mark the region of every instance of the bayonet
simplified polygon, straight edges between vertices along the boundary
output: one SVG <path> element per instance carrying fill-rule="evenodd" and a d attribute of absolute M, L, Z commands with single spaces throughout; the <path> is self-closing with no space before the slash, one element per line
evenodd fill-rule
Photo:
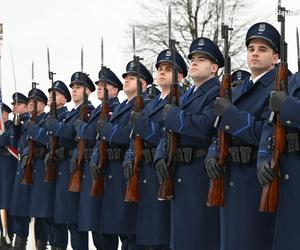
<path fill-rule="evenodd" d="M 298 72 L 300 72 L 300 50 L 299 37 L 298 26 L 296 29 L 296 34 L 297 48 L 297 58 L 298 60 L 297 59 L 298 65 Z"/>

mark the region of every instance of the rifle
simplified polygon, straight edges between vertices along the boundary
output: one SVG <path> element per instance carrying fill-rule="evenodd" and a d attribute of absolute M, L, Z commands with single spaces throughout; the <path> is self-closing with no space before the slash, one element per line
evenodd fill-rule
<path fill-rule="evenodd" d="M 86 143 L 86 139 L 80 138 L 77 143 L 78 155 L 77 159 L 76 160 L 76 169 L 72 175 L 69 182 L 68 191 L 73 192 L 79 192 L 81 187 L 81 183 L 83 172 L 83 167 L 84 155 Z M 84 122 L 88 122 L 88 98 L 86 92 L 86 86 L 84 86 L 83 101 L 80 111 L 79 119 Z M 83 48 L 81 48 L 81 73 L 82 71 L 81 77 L 83 77 Z"/>
<path fill-rule="evenodd" d="M 104 192 L 104 169 L 108 159 L 107 150 L 108 146 L 108 142 L 105 140 L 101 138 L 100 140 L 99 149 L 99 154 L 100 158 L 99 160 L 98 167 L 100 175 L 97 179 L 92 181 L 92 184 L 90 194 L 92 196 L 102 196 Z M 109 111 L 108 96 L 108 92 L 107 88 L 106 81 L 103 81 L 103 85 L 104 97 L 102 101 L 102 108 L 99 119 L 102 123 L 102 121 L 107 121 L 109 118 Z M 101 40 L 101 69 L 99 79 L 100 79 L 105 76 L 105 70 L 107 69 L 104 65 L 104 60 L 103 41 L 103 37 Z"/>
<path fill-rule="evenodd" d="M 143 141 L 140 135 L 139 134 L 135 134 L 134 139 L 134 156 L 133 175 L 128 179 L 125 195 L 125 201 L 128 202 L 138 202 L 140 198 L 139 187 L 139 167 L 142 161 L 143 157 Z M 135 55 L 135 30 L 133 26 L 133 50 L 134 54 L 133 59 L 135 69 L 137 73 L 137 95 L 135 99 L 135 103 L 133 108 L 133 112 L 142 112 L 144 106 L 142 94 L 142 85 L 139 74 L 140 70 L 139 61 L 143 59 Z"/>
<path fill-rule="evenodd" d="M 55 152 L 58 147 L 59 142 L 57 136 L 56 136 L 52 134 L 50 136 L 50 145 L 49 158 L 47 164 L 45 176 L 44 181 L 47 182 L 51 182 L 56 180 L 57 174 L 57 170 L 55 156 Z M 48 76 L 51 83 L 52 88 L 51 95 L 52 96 L 51 101 L 50 110 L 49 114 L 55 118 L 57 119 L 57 108 L 56 97 L 56 93 L 54 89 L 54 85 L 53 76 L 55 73 L 50 70 L 50 61 L 49 48 L 47 48 L 48 69 Z"/>
<path fill-rule="evenodd" d="M 299 37 L 298 26 L 296 29 L 296 34 L 297 48 L 297 56 L 298 68 L 298 72 L 300 72 L 300 50 Z"/>
<path fill-rule="evenodd" d="M 158 194 L 158 200 L 170 200 L 174 198 L 174 188 L 173 177 L 174 159 L 176 155 L 177 147 L 179 144 L 179 135 L 169 130 L 167 132 L 168 154 L 167 168 L 168 172 L 168 177 L 160 183 Z M 169 100 L 169 104 L 176 106 L 179 106 L 179 101 L 180 91 L 178 81 L 178 67 L 176 61 L 176 41 L 171 38 L 171 8 L 169 5 L 168 14 L 168 22 L 169 44 L 169 50 L 171 51 L 172 63 L 173 61 L 172 81 L 173 83 L 170 88 Z"/>
<path fill-rule="evenodd" d="M 33 166 L 32 166 L 35 156 L 36 142 L 31 138 L 29 138 L 29 154 L 26 163 L 24 167 L 23 175 L 21 180 L 21 184 L 30 185 L 33 183 L 32 173 L 33 171 Z M 33 99 L 33 109 L 31 112 L 31 119 L 30 117 L 31 122 L 32 122 L 36 123 L 37 117 L 37 100 L 35 96 L 35 91 L 37 83 L 34 80 L 34 64 L 32 61 L 32 79 Z"/>
<path fill-rule="evenodd" d="M 230 26 L 225 25 L 224 4 L 224 0 L 222 0 L 222 37 L 224 40 L 224 48 L 225 68 L 220 89 L 220 97 L 225 98 L 231 101 L 231 59 L 229 55 L 229 31 L 233 29 L 228 27 Z M 207 206 L 215 206 L 224 207 L 224 178 L 223 176 L 219 178 L 211 180 L 208 195 Z M 230 142 L 230 135 L 224 131 L 220 130 L 218 132 L 218 145 L 219 149 L 218 160 L 219 165 L 223 168 L 225 167 L 226 160 L 228 156 L 229 152 L 228 150 Z M 217 117 L 214 126 L 217 128 L 220 121 L 220 117 Z"/>
<path fill-rule="evenodd" d="M 285 149 L 286 139 L 286 131 L 285 127 L 280 120 L 280 116 L 278 113 L 272 112 L 269 121 L 274 122 L 273 127 L 274 144 L 274 148 L 272 151 L 271 168 L 275 171 L 275 176 L 273 180 L 270 184 L 264 186 L 262 192 L 260 203 L 259 211 L 264 212 L 276 212 L 278 203 L 279 187 L 279 183 L 280 159 Z M 276 72 L 275 83 L 274 90 L 279 91 L 287 91 L 288 87 L 288 75 L 287 52 L 287 44 L 285 40 L 285 13 L 288 11 L 283 7 L 281 5 L 281 1 L 279 0 L 278 3 L 278 20 L 281 24 L 281 34 L 280 51 L 280 55 L 281 59 Z"/>

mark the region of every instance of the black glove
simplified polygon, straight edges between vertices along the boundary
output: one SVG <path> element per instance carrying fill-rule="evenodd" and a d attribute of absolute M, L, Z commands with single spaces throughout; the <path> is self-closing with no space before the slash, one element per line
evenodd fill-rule
<path fill-rule="evenodd" d="M 96 127 L 96 131 L 99 133 L 101 133 L 102 130 L 104 126 L 107 121 L 103 119 L 98 119 Z"/>
<path fill-rule="evenodd" d="M 156 162 L 155 167 L 156 173 L 160 182 L 161 182 L 167 178 L 169 176 L 167 168 L 166 160 L 165 159 L 161 159 Z"/>
<path fill-rule="evenodd" d="M 92 163 L 89 165 L 90 169 L 90 174 L 93 180 L 99 179 L 97 178 L 99 177 L 101 173 L 100 174 L 100 169 L 98 167 L 95 163 Z"/>
<path fill-rule="evenodd" d="M 123 173 L 126 179 L 128 180 L 133 174 L 133 161 L 127 161 L 122 163 L 124 164 L 122 165 L 123 169 Z"/>
<path fill-rule="evenodd" d="M 163 111 L 162 116 L 163 120 L 165 120 L 167 116 L 169 111 L 173 105 L 171 104 L 166 104 L 164 107 L 162 113 Z"/>
<path fill-rule="evenodd" d="M 263 186 L 271 183 L 275 175 L 275 173 L 273 169 L 271 167 L 271 163 L 268 161 L 263 161 L 258 167 L 257 171 L 257 175 L 259 183 Z"/>
<path fill-rule="evenodd" d="M 283 104 L 287 97 L 287 95 L 286 91 L 271 91 L 270 96 L 269 102 L 269 106 L 272 111 L 279 112 Z"/>
<path fill-rule="evenodd" d="M 28 155 L 23 155 L 21 159 L 21 168 L 24 169 L 26 165 L 28 159 Z"/>
<path fill-rule="evenodd" d="M 217 116 L 221 116 L 222 117 L 229 108 L 231 106 L 231 102 L 227 99 L 219 97 L 217 97 L 214 104 L 214 111 Z"/>
<path fill-rule="evenodd" d="M 132 111 L 130 117 L 129 123 L 133 126 L 134 126 L 137 120 L 141 118 L 140 117 L 144 114 L 143 113 L 142 111 L 138 112 Z"/>
<path fill-rule="evenodd" d="M 79 119 L 78 119 L 74 121 L 74 124 L 73 124 L 76 131 L 82 126 L 85 122 L 84 122 Z"/>
<path fill-rule="evenodd" d="M 205 164 L 205 169 L 207 174 L 210 179 L 217 179 L 223 176 L 225 172 L 223 167 L 220 166 L 217 159 L 215 158 L 211 158 L 207 160 Z"/>
<path fill-rule="evenodd" d="M 56 121 L 57 123 L 58 121 L 54 116 L 50 115 L 48 115 L 45 120 L 45 127 L 50 128 L 55 125 Z"/>
<path fill-rule="evenodd" d="M 69 168 L 70 166 L 70 170 L 71 174 L 75 172 L 77 168 L 76 159 L 75 158 L 71 158 Z"/>

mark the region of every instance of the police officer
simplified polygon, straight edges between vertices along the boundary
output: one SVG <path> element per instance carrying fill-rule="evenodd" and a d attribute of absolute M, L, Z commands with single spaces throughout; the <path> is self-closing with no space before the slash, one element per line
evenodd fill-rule
<path fill-rule="evenodd" d="M 56 189 L 54 203 L 54 222 L 58 224 L 66 224 L 71 235 L 71 244 L 73 249 L 80 250 L 88 250 L 88 236 L 87 232 L 80 232 L 78 229 L 78 219 L 79 197 L 79 193 L 75 192 L 69 192 L 68 187 L 71 175 L 75 170 L 74 162 L 76 161 L 76 157 L 74 154 L 74 148 L 76 148 L 76 143 L 75 139 L 76 135 L 76 131 L 74 123 L 79 117 L 84 100 L 84 90 L 87 96 L 96 89 L 93 83 L 86 73 L 80 72 L 75 72 L 71 77 L 71 82 L 69 86 L 72 88 L 71 95 L 75 106 L 66 116 L 63 122 L 57 120 L 50 116 L 48 116 L 46 124 L 48 130 L 52 132 L 55 135 L 59 137 L 59 147 L 56 151 L 56 156 L 59 163 L 58 168 L 58 174 L 56 184 Z M 63 237 L 56 243 L 59 247 L 55 249 L 66 249 L 67 245 L 67 237 Z M 89 101 L 88 104 L 88 111 L 89 115 L 94 108 Z"/>
<path fill-rule="evenodd" d="M 281 169 L 279 196 L 279 201 L 276 216 L 276 221 L 274 234 L 273 247 L 274 250 L 282 250 L 280 249 L 295 250 L 300 248 L 300 242 L 297 233 L 299 225 L 298 206 L 299 208 L 299 186 L 297 179 L 300 173 L 297 167 L 300 161 L 299 152 L 299 132 L 300 122 L 298 113 L 300 105 L 300 73 L 298 72 L 290 78 L 288 85 L 288 94 L 284 91 L 272 91 L 270 98 L 270 107 L 272 111 L 279 112 L 280 121 L 286 126 L 286 149 L 284 153 L 281 157 L 280 165 Z M 271 183 L 275 175 L 270 163 L 272 145 L 262 144 L 259 151 L 259 157 L 266 159 L 258 165 L 258 177 L 261 184 L 264 185 Z M 264 132 L 266 131 L 271 138 L 273 131 L 272 127 L 265 127 Z"/>
<path fill-rule="evenodd" d="M 174 176 L 174 199 L 171 204 L 171 249 L 219 249 L 220 245 L 219 240 L 219 210 L 206 207 L 206 203 L 209 181 L 205 173 L 203 166 L 205 156 L 212 136 L 216 132 L 213 128 L 215 117 L 213 110 L 213 102 L 219 93 L 219 80 L 217 76 L 218 69 L 224 66 L 224 62 L 223 55 L 215 44 L 209 38 L 201 37 L 193 41 L 189 51 L 190 67 L 189 71 L 191 76 L 195 82 L 194 86 L 182 96 L 179 107 L 168 104 L 164 107 L 163 114 L 165 128 L 179 134 L 179 139 L 180 143 L 177 148 L 176 165 Z M 157 149 L 155 160 L 156 164 L 155 166 L 159 179 L 163 180 L 167 178 L 168 174 L 166 164 L 168 157 L 168 148 L 167 139 L 163 137 Z"/>
<path fill-rule="evenodd" d="M 170 201 L 158 201 L 157 196 L 159 186 L 159 182 L 153 164 L 156 148 L 162 136 L 163 124 L 162 113 L 164 107 L 168 102 L 170 87 L 173 82 L 172 75 L 173 67 L 173 63 L 170 50 L 167 49 L 160 52 L 156 61 L 157 74 L 156 81 L 160 87 L 161 93 L 145 107 L 142 115 L 138 118 L 131 117 L 131 119 L 137 119 L 134 126 L 133 135 L 138 134 L 142 137 L 144 144 L 143 157 L 144 155 L 144 161 L 140 168 L 140 200 L 138 205 L 137 244 L 140 246 L 145 246 L 145 249 L 169 249 L 170 243 Z M 133 142 L 127 152 L 123 166 L 124 174 L 127 179 L 133 174 L 134 153 Z M 179 68 L 178 78 L 180 82 L 187 74 L 187 68 L 185 63 L 180 54 L 176 52 L 176 64 Z"/>
<path fill-rule="evenodd" d="M 248 71 L 244 70 L 238 70 L 234 71 L 231 75 L 231 84 L 232 88 L 233 88 L 239 85 L 240 84 L 242 84 L 246 79 L 250 77 L 251 74 Z"/>
<path fill-rule="evenodd" d="M 83 169 L 84 170 L 80 193 L 79 212 L 79 231 L 92 231 L 93 240 L 94 244 L 97 249 L 117 249 L 118 245 L 118 237 L 115 235 L 105 235 L 100 234 L 101 211 L 102 207 L 102 197 L 94 197 L 90 196 L 92 181 L 98 178 L 98 164 L 92 160 L 86 159 Z M 114 109 L 119 103 L 118 97 L 117 96 L 119 92 L 123 87 L 121 82 L 115 74 L 108 68 L 105 67 L 99 71 L 99 79 L 96 83 L 97 87 L 97 97 L 101 102 L 108 101 L 109 110 L 111 115 Z M 98 158 L 99 150 L 99 143 L 96 144 L 97 133 L 98 129 L 97 128 L 99 123 L 104 121 L 99 120 L 103 107 L 101 103 L 92 113 L 88 123 L 79 122 L 77 129 L 77 136 L 88 140 L 89 154 L 89 158 L 91 158 L 91 153 L 94 146 L 94 152 L 93 150 L 94 157 Z M 107 92 L 108 96 L 108 100 L 104 100 L 104 83 L 106 83 Z"/>
<path fill-rule="evenodd" d="M 255 249 L 260 250 L 272 248 L 272 244 L 274 221 L 274 215 L 262 213 L 258 211 L 260 198 L 262 189 L 257 180 L 256 173 L 256 161 L 259 144 L 267 140 L 266 139 L 262 129 L 267 125 L 270 112 L 268 108 L 269 93 L 273 89 L 276 70 L 274 68 L 279 58 L 280 42 L 280 35 L 276 29 L 272 25 L 263 22 L 252 25 L 248 30 L 246 35 L 247 57 L 247 63 L 252 75 L 243 83 L 234 88 L 232 92 L 232 103 L 223 98 L 218 98 L 215 103 L 214 109 L 216 114 L 222 118 L 218 129 L 225 131 L 231 135 L 231 144 L 229 148 L 230 156 L 227 163 L 225 179 L 225 191 L 224 224 L 225 240 L 222 246 L 224 250 L 236 250 L 241 249 L 246 250 Z M 217 163 L 217 141 L 211 147 L 206 162 L 206 171 L 211 179 L 218 178 L 224 173 Z"/>
<path fill-rule="evenodd" d="M 126 67 L 126 71 L 123 75 L 124 80 L 123 89 L 128 99 L 117 106 L 109 121 L 100 128 L 99 127 L 101 138 L 107 141 L 109 145 L 108 152 L 108 161 L 105 174 L 105 186 L 101 219 L 101 232 L 105 234 L 115 234 L 120 235 L 124 248 L 128 246 L 135 248 L 136 242 L 135 243 L 137 212 L 137 204 L 129 203 L 124 203 L 124 197 L 126 181 L 122 171 L 122 163 L 124 159 L 124 155 L 129 145 L 130 141 L 129 137 L 132 129 L 132 124 L 129 123 L 130 114 L 134 106 L 135 98 L 137 94 L 137 70 L 135 66 L 132 62 L 129 62 Z M 146 86 L 152 83 L 153 79 L 150 73 L 144 65 L 141 62 L 139 66 L 140 70 L 139 73 L 142 85 Z"/>
<path fill-rule="evenodd" d="M 18 148 L 19 159 L 13 185 L 12 192 L 10 207 L 10 213 L 13 217 L 13 231 L 16 235 L 14 245 L 14 250 L 22 250 L 26 249 L 26 245 L 27 239 L 29 232 L 29 225 L 30 219 L 28 216 L 30 187 L 28 185 L 24 185 L 20 184 L 22 178 L 23 170 L 23 164 L 21 160 L 24 152 L 28 144 L 27 132 L 24 128 L 21 123 L 26 122 L 30 117 L 28 110 L 28 98 L 24 95 L 18 92 L 17 92 L 12 95 L 13 103 L 12 101 L 14 115 L 13 128 L 11 132 L 11 145 Z M 18 115 L 19 116 L 21 124 L 18 121 Z"/>
<path fill-rule="evenodd" d="M 0 209 L 6 210 L 7 217 L 8 223 L 8 233 L 11 239 L 12 237 L 12 222 L 11 217 L 9 214 L 9 207 L 11 199 L 11 194 L 17 163 L 17 155 L 14 149 L 10 145 L 10 130 L 12 127 L 11 121 L 10 121 L 8 116 L 12 111 L 8 105 L 2 103 L 2 118 L 4 123 L 4 127 L 5 131 L 0 135 L 0 159 L 1 163 L 0 172 Z M 9 249 L 11 246 L 11 244 L 8 244 L 6 240 L 3 236 L 3 230 L 1 222 L 1 236 L 0 243 L 1 249 Z"/>
<path fill-rule="evenodd" d="M 33 138 L 36 142 L 40 144 L 40 148 L 41 152 L 38 154 L 34 164 L 35 168 L 33 178 L 33 183 L 31 190 L 30 208 L 29 210 L 30 216 L 35 217 L 37 222 L 36 225 L 37 226 L 36 231 L 40 231 L 40 225 L 47 234 L 47 238 L 43 238 L 36 242 L 38 249 L 45 249 L 47 241 L 54 247 L 60 247 L 55 241 L 64 235 L 67 237 L 67 229 L 65 224 L 55 224 L 53 220 L 55 189 L 55 182 L 45 182 L 46 171 L 49 158 L 49 153 L 45 154 L 49 149 L 51 141 L 49 134 L 44 125 L 45 119 L 35 123 L 30 122 L 26 123 L 29 136 Z M 68 111 L 64 104 L 71 101 L 71 95 L 66 85 L 61 81 L 59 80 L 54 82 L 54 87 L 48 89 L 49 95 L 47 106 L 50 106 L 52 101 L 52 91 L 55 91 L 56 97 L 57 118 L 60 122 L 64 119 Z M 47 101 L 47 97 L 41 93 L 41 98 L 43 102 Z"/>

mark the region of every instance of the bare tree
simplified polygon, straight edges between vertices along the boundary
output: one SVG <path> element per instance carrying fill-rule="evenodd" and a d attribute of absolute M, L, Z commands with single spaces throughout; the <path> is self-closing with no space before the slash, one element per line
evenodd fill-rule
<path fill-rule="evenodd" d="M 223 51 L 223 42 L 221 36 L 221 0 L 173 0 L 171 4 L 172 10 L 172 20 L 173 36 L 180 44 L 176 47 L 186 60 L 191 42 L 198 37 L 204 36 L 213 40 Z M 140 4 L 143 17 L 143 22 L 137 22 L 136 29 L 138 44 L 138 52 L 146 59 L 145 63 L 149 64 L 154 62 L 158 53 L 162 50 L 168 47 L 167 9 L 171 0 L 152 0 L 151 3 L 143 1 Z M 252 22 L 248 19 L 245 11 L 248 7 L 245 0 L 227 0 L 225 6 L 225 22 L 228 26 L 234 28 L 230 35 L 230 53 L 232 60 L 233 69 L 238 68 L 245 67 L 245 59 L 242 55 L 245 50 L 245 39 L 246 31 Z"/>

